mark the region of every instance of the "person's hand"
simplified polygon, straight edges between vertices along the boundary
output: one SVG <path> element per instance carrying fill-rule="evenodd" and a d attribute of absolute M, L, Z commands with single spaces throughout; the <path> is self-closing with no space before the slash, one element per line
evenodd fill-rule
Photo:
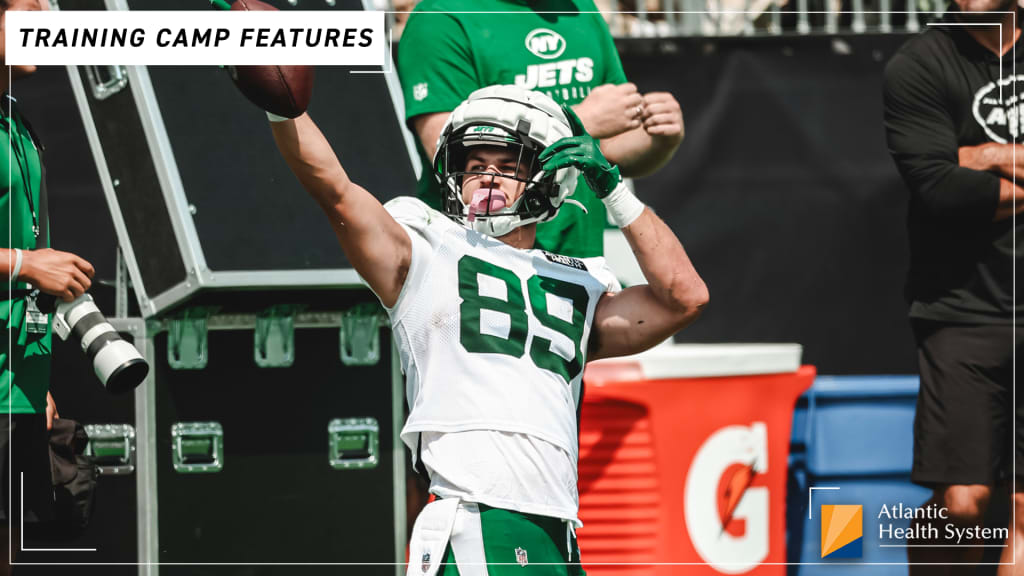
<path fill-rule="evenodd" d="M 38 250 L 23 250 L 23 261 L 19 279 L 30 283 L 41 291 L 58 297 L 65 301 L 72 301 L 90 288 L 92 278 L 95 272 L 93 267 L 89 262 L 74 254 L 47 248 Z"/>
<path fill-rule="evenodd" d="M 46 410 L 46 424 L 47 430 L 51 430 L 53 425 L 53 420 L 60 417 L 51 393 L 48 390 L 46 399 L 47 403 Z"/>
<path fill-rule="evenodd" d="M 575 106 L 575 111 L 582 120 L 592 138 L 601 139 L 612 137 L 632 129 L 640 128 L 644 111 L 644 101 L 635 84 L 627 83 L 619 85 L 607 84 L 594 88 L 582 102 Z"/>
<path fill-rule="evenodd" d="M 544 149 L 539 157 L 543 170 L 551 172 L 570 166 L 575 167 L 581 171 L 588 185 L 599 198 L 603 199 L 615 189 L 621 181 L 618 168 L 610 164 L 601 151 L 597 141 L 587 133 L 580 118 L 569 108 L 563 107 L 572 128 L 573 136 L 559 140 Z"/>
<path fill-rule="evenodd" d="M 644 105 L 642 124 L 645 131 L 652 136 L 676 137 L 682 139 L 684 132 L 683 116 L 678 102 L 673 95 L 667 92 L 653 92 L 643 95 Z"/>

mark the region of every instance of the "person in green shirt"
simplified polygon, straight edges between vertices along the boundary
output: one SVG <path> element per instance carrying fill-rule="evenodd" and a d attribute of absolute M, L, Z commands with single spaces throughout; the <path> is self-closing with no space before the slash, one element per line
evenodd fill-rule
<path fill-rule="evenodd" d="M 51 341 L 51 329 L 48 315 L 42 314 L 35 305 L 35 295 L 46 292 L 69 302 L 89 289 L 94 270 L 91 264 L 74 254 L 50 249 L 42 188 L 44 184 L 41 145 L 9 93 L 9 79 L 16 80 L 35 72 L 35 66 L 7 65 L 4 50 L 6 10 L 41 10 L 46 0 L 0 0 L 0 89 L 3 93 L 0 103 L 0 137 L 9 142 L 0 146 L 0 239 L 0 274 L 8 283 L 0 307 L 0 319 L 5 327 L 0 355 L 0 455 L 3 491 L 0 497 L 4 524 L 0 542 L 7 543 L 9 530 L 14 552 L 19 548 L 21 522 L 44 521 L 52 514 L 52 491 L 47 432 L 58 415 L 49 389 Z M 9 574 L 11 558 L 7 558 L 8 547 L 3 543 L 3 561 L 0 565 L 0 574 Z M 24 498 L 22 502 L 20 473 L 24 473 Z"/>
<path fill-rule="evenodd" d="M 592 0 L 422 0 L 410 16 L 398 49 L 398 69 L 403 89 L 407 126 L 417 137 L 417 147 L 424 169 L 418 185 L 418 197 L 436 209 L 440 206 L 440 190 L 432 169 L 436 143 L 450 112 L 475 89 L 496 84 L 513 84 L 522 88 L 539 91 L 573 108 L 610 162 L 618 165 L 624 177 L 638 177 L 651 174 L 670 160 L 683 138 L 683 121 L 680 106 L 671 94 L 663 92 L 640 94 L 634 84 L 628 83 L 609 31 Z M 605 207 L 592 194 L 579 192 L 587 185 L 581 180 L 571 202 L 564 206 L 555 219 L 538 227 L 537 247 L 558 254 L 583 258 L 603 255 L 603 237 L 607 222 Z"/>

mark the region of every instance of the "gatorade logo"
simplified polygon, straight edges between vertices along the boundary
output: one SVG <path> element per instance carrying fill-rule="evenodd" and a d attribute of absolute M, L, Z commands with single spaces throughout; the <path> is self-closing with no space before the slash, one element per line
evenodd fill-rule
<path fill-rule="evenodd" d="M 860 558 L 862 554 L 863 530 L 863 513 L 861 505 L 822 505 L 820 510 L 821 522 L 821 558 Z"/>
<path fill-rule="evenodd" d="M 756 485 L 759 476 L 768 470 L 767 432 L 765 422 L 755 422 L 748 426 L 736 425 L 720 428 L 708 437 L 697 452 L 688 471 L 685 488 L 685 521 L 692 544 L 702 559 L 720 573 L 739 574 L 752 570 L 765 560 L 769 551 L 769 496 L 768 487 Z"/>
<path fill-rule="evenodd" d="M 533 30 L 526 36 L 525 43 L 526 48 L 532 53 L 538 57 L 544 59 L 554 59 L 561 55 L 566 49 L 566 42 L 564 38 L 556 32 L 552 30 L 543 28 L 538 28 Z"/>

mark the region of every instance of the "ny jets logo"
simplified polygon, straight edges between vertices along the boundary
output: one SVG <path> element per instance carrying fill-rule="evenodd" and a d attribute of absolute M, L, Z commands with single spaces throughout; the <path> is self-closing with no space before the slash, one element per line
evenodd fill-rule
<path fill-rule="evenodd" d="M 427 97 L 428 93 L 428 86 L 426 82 L 422 82 L 414 85 L 413 88 L 413 96 L 416 101 L 422 101 Z"/>
<path fill-rule="evenodd" d="M 561 55 L 566 49 L 566 42 L 564 38 L 556 32 L 552 30 L 544 28 L 538 28 L 533 30 L 526 36 L 525 45 L 528 50 L 535 55 L 543 59 L 554 59 Z"/>
<path fill-rule="evenodd" d="M 991 140 L 998 143 L 1006 143 L 1018 140 L 1021 135 L 1021 114 L 1024 110 L 1024 100 L 1022 96 L 1024 92 L 1024 76 L 1018 75 L 1008 77 L 995 82 L 990 82 L 976 91 L 972 108 L 973 116 Z"/>

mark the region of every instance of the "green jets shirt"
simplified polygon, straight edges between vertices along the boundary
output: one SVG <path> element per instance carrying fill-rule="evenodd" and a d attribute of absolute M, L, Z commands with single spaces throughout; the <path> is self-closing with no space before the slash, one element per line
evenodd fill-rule
<path fill-rule="evenodd" d="M 560 103 L 577 105 L 595 88 L 604 84 L 621 84 L 627 80 L 607 26 L 592 0 L 424 0 L 417 5 L 403 33 L 398 54 L 398 66 L 404 95 L 407 125 L 414 132 L 412 118 L 425 114 L 451 111 L 476 89 L 495 84 L 511 84 L 545 93 Z M 576 257 L 592 257 L 603 255 L 603 233 L 606 223 L 606 211 L 581 178 L 572 199 L 585 205 L 587 213 L 573 203 L 565 203 L 554 220 L 538 226 L 536 247 L 559 254 Z M 418 188 L 419 197 L 436 209 L 440 206 L 440 191 L 431 169 L 432 163 L 417 139 L 417 146 L 424 169 Z"/>
<path fill-rule="evenodd" d="M 22 293 L 26 287 L 25 283 L 19 282 L 10 286 L 4 285 L 0 314 L 3 330 L 0 340 L 0 413 L 45 413 L 50 370 L 51 335 L 49 325 L 38 331 L 30 331 L 26 325 L 26 298 Z M 5 248 L 36 249 L 36 242 L 33 227 L 33 206 L 39 219 L 45 216 L 40 212 L 41 163 L 39 153 L 22 118 L 16 110 L 9 116 L 0 111 L 0 193 L 0 241 Z M 9 288 L 15 291 L 13 299 L 7 299 Z"/>

